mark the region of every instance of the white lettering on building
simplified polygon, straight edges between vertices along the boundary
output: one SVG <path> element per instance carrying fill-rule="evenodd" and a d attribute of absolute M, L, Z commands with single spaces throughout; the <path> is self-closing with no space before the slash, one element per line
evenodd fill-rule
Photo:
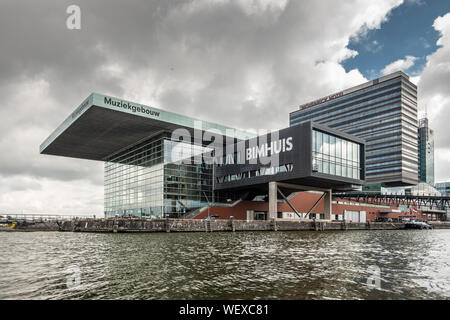
<path fill-rule="evenodd" d="M 288 152 L 292 150 L 293 146 L 292 137 L 281 139 L 277 141 L 274 141 L 257 146 L 251 147 L 246 149 L 246 159 L 247 161 L 259 158 L 263 158 L 284 152 Z"/>

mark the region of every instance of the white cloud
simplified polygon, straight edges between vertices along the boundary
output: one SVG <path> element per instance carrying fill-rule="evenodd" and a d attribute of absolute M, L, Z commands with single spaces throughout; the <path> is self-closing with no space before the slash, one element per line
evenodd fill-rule
<path fill-rule="evenodd" d="M 357 14 L 353 20 L 354 24 L 361 25 L 360 29 L 358 33 L 352 35 L 352 41 L 359 41 L 367 36 L 367 32 L 373 29 L 377 29 L 381 28 L 381 24 L 389 19 L 389 14 L 392 9 L 402 4 L 404 0 L 396 1 L 375 1 L 371 2 L 369 1 L 361 0 L 356 3 L 352 2 L 345 3 L 348 5 L 347 12 L 352 12 L 352 6 L 360 7 L 361 11 L 357 13 Z"/>
<path fill-rule="evenodd" d="M 433 27 L 440 33 L 440 37 L 436 44 L 441 47 L 435 52 L 428 56 L 425 68 L 421 74 L 418 84 L 418 101 L 419 109 L 422 113 L 426 108 L 432 129 L 435 131 L 435 169 L 436 181 L 450 181 L 450 136 L 448 126 L 450 122 L 450 92 L 449 88 L 450 80 L 450 12 L 442 17 L 438 17 L 434 22 Z"/>
<path fill-rule="evenodd" d="M 395 61 L 391 63 L 381 70 L 381 74 L 385 75 L 398 71 L 404 71 L 404 72 L 411 68 L 414 65 L 417 58 L 412 56 L 406 56 L 405 59 L 400 59 Z"/>
<path fill-rule="evenodd" d="M 405 3 L 413 5 L 417 5 L 421 6 L 426 4 L 424 0 L 405 0 Z"/>
<path fill-rule="evenodd" d="M 391 9 L 401 4 L 402 0 L 347 0 L 336 6 L 335 1 L 208 0 L 181 2 L 163 0 L 147 1 L 133 0 L 125 7 L 120 0 L 100 1 L 77 1 L 82 11 L 82 30 L 69 32 L 65 27 L 65 9 L 67 3 L 42 0 L 35 7 L 11 0 L 0 10 L 0 37 L 2 41 L 2 53 L 0 57 L 0 92 L 2 96 L 0 149 L 6 151 L 0 155 L 0 173 L 8 184 L 16 176 L 35 189 L 3 191 L 2 199 L 4 209 L 25 208 L 31 211 L 47 210 L 84 214 L 90 205 L 100 214 L 100 201 L 91 204 L 91 198 L 101 198 L 102 163 L 38 155 L 38 146 L 91 91 L 105 93 L 188 115 L 236 127 L 277 129 L 288 126 L 288 113 L 304 102 L 367 81 L 358 70 L 345 71 L 340 62 L 359 54 L 347 47 L 351 38 L 360 36 L 370 29 L 379 28 Z M 18 21 L 10 10 L 21 12 L 22 18 Z"/>
<path fill-rule="evenodd" d="M 436 51 L 428 56 L 426 64 L 422 72 L 410 78 L 412 82 L 418 85 L 418 101 L 419 115 L 427 114 L 430 121 L 430 125 L 435 133 L 435 181 L 450 181 L 450 136 L 448 128 L 448 124 L 450 121 L 450 92 L 449 88 L 450 80 L 450 13 L 435 19 L 433 27 L 441 34 L 436 44 L 440 47 Z M 394 62 L 385 67 L 381 73 L 386 74 L 400 70 L 406 71 L 414 65 L 416 58 L 408 55 L 405 59 L 401 59 Z"/>
<path fill-rule="evenodd" d="M 418 85 L 418 84 L 420 81 L 420 75 L 416 76 L 410 76 L 410 81 L 416 85 Z"/>
<path fill-rule="evenodd" d="M 19 176 L 17 177 L 1 177 L 2 184 L 0 187 L 0 215 L 9 214 L 42 214 L 65 215 L 78 215 L 76 214 L 101 216 L 103 212 L 103 188 L 86 181 L 81 180 L 71 183 L 43 178 L 38 179 L 30 177 Z"/>

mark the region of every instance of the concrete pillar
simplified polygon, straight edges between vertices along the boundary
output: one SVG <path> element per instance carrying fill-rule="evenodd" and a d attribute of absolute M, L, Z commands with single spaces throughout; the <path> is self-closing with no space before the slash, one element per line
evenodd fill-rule
<path fill-rule="evenodd" d="M 324 212 L 325 220 L 331 220 L 332 208 L 332 193 L 331 189 L 325 192 L 324 203 Z"/>
<path fill-rule="evenodd" d="M 118 221 L 118 218 L 116 217 L 114 218 L 113 227 L 113 233 L 117 233 L 118 231 L 118 223 L 119 225 Z"/>
<path fill-rule="evenodd" d="M 275 219 L 277 218 L 277 183 L 275 182 L 269 182 L 269 205 L 268 220 Z"/>
<path fill-rule="evenodd" d="M 165 221 L 164 225 L 165 227 L 165 231 L 169 233 L 171 231 L 170 228 L 170 222 L 169 218 L 166 218 Z"/>
<path fill-rule="evenodd" d="M 272 219 L 272 227 L 273 231 L 277 231 L 278 229 L 278 228 L 277 224 L 276 219 Z"/>

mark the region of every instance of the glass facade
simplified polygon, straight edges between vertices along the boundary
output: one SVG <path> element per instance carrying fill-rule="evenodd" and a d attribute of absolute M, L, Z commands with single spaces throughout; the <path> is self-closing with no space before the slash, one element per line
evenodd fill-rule
<path fill-rule="evenodd" d="M 433 186 L 427 183 L 422 182 L 414 186 L 405 187 L 383 188 L 381 189 L 381 193 L 384 194 L 407 195 L 424 196 L 440 196 L 443 194 Z"/>
<path fill-rule="evenodd" d="M 155 140 L 132 147 L 106 160 L 104 171 L 104 186 L 105 216 L 124 215 L 131 215 L 157 217 L 162 217 L 163 199 L 164 168 L 163 159 L 163 150 L 164 140 L 162 136 Z"/>
<path fill-rule="evenodd" d="M 293 164 L 289 163 L 274 167 L 265 167 L 255 170 L 246 171 L 236 174 L 221 176 L 216 177 L 216 182 L 221 183 L 235 181 L 239 181 L 267 175 L 275 175 L 281 173 L 292 172 L 294 168 Z"/>
<path fill-rule="evenodd" d="M 361 152 L 359 144 L 336 137 L 313 129 L 312 140 L 312 157 L 313 171 L 332 175 L 356 179 L 361 179 Z"/>
<path fill-rule="evenodd" d="M 419 121 L 418 138 L 418 153 L 419 169 L 418 173 L 419 181 L 427 183 L 433 185 L 434 183 L 434 132 L 428 127 L 428 118 L 424 118 Z"/>
<path fill-rule="evenodd" d="M 290 116 L 290 126 L 298 125 L 312 120 L 316 122 L 358 137 L 366 141 L 365 153 L 366 183 L 387 183 L 391 185 L 416 184 L 417 180 L 418 163 L 417 154 L 418 150 L 417 139 L 417 87 L 408 80 L 405 75 L 396 75 L 384 77 L 358 87 L 346 90 L 348 92 L 337 98 L 292 112 Z M 330 168 L 322 168 L 326 170 Z"/>
<path fill-rule="evenodd" d="M 442 196 L 450 197 L 450 182 L 443 182 L 441 183 L 437 183 L 436 182 L 435 187 L 440 193 L 441 191 Z"/>
<path fill-rule="evenodd" d="M 171 141 L 166 139 L 164 142 L 164 213 L 172 217 L 178 218 L 185 213 L 193 209 L 206 206 L 210 203 L 214 202 L 213 183 L 213 168 L 211 152 L 213 150 L 206 147 L 190 144 Z"/>
<path fill-rule="evenodd" d="M 215 200 L 212 187 L 213 179 L 213 167 L 210 161 L 210 149 L 204 147 L 170 140 L 167 133 L 138 144 L 120 152 L 106 159 L 104 180 L 105 190 L 105 216 L 125 215 L 146 216 L 154 218 L 173 217 L 179 217 L 190 210 L 207 205 Z"/>

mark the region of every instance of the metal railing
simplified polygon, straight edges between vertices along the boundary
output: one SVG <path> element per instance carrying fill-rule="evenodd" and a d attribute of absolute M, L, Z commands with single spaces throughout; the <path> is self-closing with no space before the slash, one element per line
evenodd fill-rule
<path fill-rule="evenodd" d="M 53 221 L 72 220 L 78 218 L 96 218 L 96 215 L 63 215 L 41 214 L 16 214 L 0 213 L 0 221 Z"/>

